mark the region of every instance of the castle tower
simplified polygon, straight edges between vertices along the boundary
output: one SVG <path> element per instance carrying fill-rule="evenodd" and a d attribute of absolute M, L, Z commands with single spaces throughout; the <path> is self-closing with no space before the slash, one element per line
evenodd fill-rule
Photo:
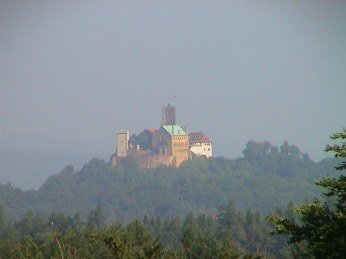
<path fill-rule="evenodd" d="M 176 107 L 172 106 L 169 103 L 168 105 L 162 108 L 162 125 L 175 125 L 176 123 Z"/>
<path fill-rule="evenodd" d="M 127 130 L 122 130 L 124 131 L 120 131 L 116 132 L 116 156 L 119 157 L 126 157 L 129 146 L 129 131 Z"/>

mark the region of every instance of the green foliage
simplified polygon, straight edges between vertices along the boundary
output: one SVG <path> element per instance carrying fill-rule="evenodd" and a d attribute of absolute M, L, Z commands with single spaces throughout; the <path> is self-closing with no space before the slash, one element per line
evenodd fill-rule
<path fill-rule="evenodd" d="M 144 258 L 255 258 L 262 256 L 269 258 L 280 257 L 287 247 L 283 242 L 278 242 L 268 233 L 269 225 L 259 213 L 254 213 L 249 210 L 245 215 L 235 208 L 233 204 L 229 203 L 213 216 L 202 214 L 196 216 L 190 214 L 184 218 L 180 217 L 162 219 L 145 217 L 142 221 L 135 220 L 127 224 L 119 221 L 114 222 L 109 226 L 105 223 L 102 228 L 97 228 L 88 221 L 80 221 L 78 215 L 71 217 L 61 214 L 53 214 L 46 218 L 37 216 L 30 211 L 20 220 L 11 224 L 5 224 L 4 228 L 6 233 L 0 237 L 0 258 Z M 31 226 L 36 222 L 40 222 L 36 231 L 23 231 L 23 224 Z M 241 240 L 235 231 L 243 233 Z M 93 214 L 99 209 L 91 210 L 89 214 Z"/>
<path fill-rule="evenodd" d="M 104 232 L 96 236 L 95 238 L 103 241 L 110 251 L 112 255 L 116 258 L 160 258 L 164 252 L 161 244 L 158 239 L 153 240 L 153 238 L 138 220 L 136 220 L 125 227 L 118 223 L 113 225 L 110 230 Z"/>
<path fill-rule="evenodd" d="M 94 210 L 91 210 L 89 213 L 88 217 L 87 226 L 92 229 L 94 229 L 101 230 L 105 225 L 105 219 L 103 215 L 102 210 L 100 206 L 96 206 L 98 207 Z"/>
<path fill-rule="evenodd" d="M 137 135 L 135 134 L 131 135 L 130 139 L 129 140 L 129 144 L 134 147 L 136 147 L 138 144 L 140 148 L 142 150 L 148 150 L 152 149 L 152 134 L 146 131 L 142 131 L 141 133 Z"/>
<path fill-rule="evenodd" d="M 121 160 L 115 168 L 102 160 L 94 159 L 84 165 L 81 170 L 75 171 L 70 165 L 63 169 L 61 173 L 50 177 L 38 191 L 22 191 L 10 185 L 0 185 L 0 202 L 6 211 L 6 218 L 17 220 L 24 215 L 30 209 L 38 215 L 43 215 L 47 216 L 53 213 L 62 213 L 70 216 L 80 213 L 81 219 L 86 220 L 90 211 L 98 207 L 102 209 L 102 213 L 106 222 L 110 222 L 116 218 L 126 222 L 146 216 L 175 217 L 179 215 L 185 216 L 192 212 L 197 213 L 218 213 L 218 208 L 232 199 L 237 207 L 245 211 L 250 208 L 265 214 L 271 212 L 277 207 L 284 207 L 290 201 L 301 203 L 312 199 L 321 193 L 321 187 L 311 185 L 311 181 L 317 176 L 332 176 L 336 173 L 325 169 L 336 164 L 336 159 L 327 159 L 317 163 L 312 161 L 297 148 L 286 143 L 279 148 L 272 145 L 268 142 L 261 143 L 250 141 L 244 151 L 244 157 L 237 159 L 228 159 L 220 157 L 207 159 L 203 158 L 198 158 L 188 161 L 177 168 L 171 167 L 162 167 L 140 171 L 135 158 L 129 157 Z"/>
<path fill-rule="evenodd" d="M 182 245 L 180 253 L 184 253 L 187 258 L 218 258 L 218 243 L 215 237 L 209 233 L 202 231 L 194 229 L 192 225 L 184 231 L 183 236 L 181 241 Z"/>
<path fill-rule="evenodd" d="M 21 239 L 20 248 L 20 252 L 23 258 L 38 258 L 42 257 L 42 253 L 39 248 L 39 247 L 34 241 L 32 237 L 28 235 L 26 235 Z"/>
<path fill-rule="evenodd" d="M 336 133 L 331 136 L 331 139 L 336 140 L 340 140 L 341 143 L 339 143 L 332 145 L 327 145 L 325 151 L 329 152 L 330 151 L 335 152 L 335 157 L 344 158 L 346 157 L 346 141 L 345 143 L 346 135 L 346 128 L 344 128 L 343 131 Z M 346 170 L 346 161 L 343 161 L 337 166 L 336 167 L 337 170 Z"/>
<path fill-rule="evenodd" d="M 3 209 L 3 207 L 4 206 L 0 205 L 0 235 L 4 227 L 5 223 L 5 217 Z"/>
<path fill-rule="evenodd" d="M 311 203 L 307 203 L 297 207 L 294 210 L 297 218 L 290 219 L 277 215 L 271 217 L 272 222 L 276 225 L 276 233 L 281 234 L 286 234 L 290 236 L 289 243 L 305 244 L 305 254 L 314 256 L 318 258 L 344 258 L 346 251 L 346 237 L 345 233 L 346 225 L 346 177 L 342 175 L 337 178 L 331 178 L 327 177 L 315 183 L 327 189 L 325 196 L 334 198 L 334 204 L 329 204 L 320 200 L 316 200 Z M 346 139 L 346 128 L 342 132 L 334 134 L 331 138 L 342 142 L 332 146 L 328 145 L 325 150 L 335 152 L 335 157 L 342 158 L 346 158 L 346 142 L 343 140 Z M 335 168 L 339 170 L 346 170 L 344 160 Z"/>
<path fill-rule="evenodd" d="M 33 212 L 30 210 L 21 220 L 15 223 L 14 224 L 14 228 L 18 231 L 20 235 L 35 235 L 40 232 L 45 231 L 43 230 L 47 228 L 47 225 L 44 219 L 45 218 L 35 216 Z"/>
<path fill-rule="evenodd" d="M 286 143 L 279 148 L 272 146 L 269 142 L 259 143 L 252 141 L 246 147 L 243 158 L 236 159 L 216 158 L 198 158 L 188 161 L 177 168 L 171 167 L 162 167 L 140 171 L 134 157 L 124 158 L 115 168 L 101 160 L 93 159 L 77 172 L 69 165 L 59 174 L 51 177 L 38 191 L 24 192 L 10 185 L 0 185 L 0 203 L 4 205 L 0 210 L 0 258 L 61 258 L 61 254 L 66 258 L 223 258 L 254 258 L 259 255 L 268 258 L 286 258 L 291 256 L 302 257 L 311 244 L 304 239 L 308 235 L 315 235 L 315 242 L 324 233 L 326 239 L 330 239 L 332 235 L 342 237 L 344 220 L 343 216 L 338 218 L 337 212 L 345 206 L 344 182 L 330 177 L 336 174 L 328 168 L 335 166 L 340 157 L 315 163 L 297 148 Z M 271 226 L 262 215 L 286 204 L 291 200 L 297 203 L 309 199 L 321 193 L 321 187 L 327 188 L 328 201 L 324 202 L 316 201 L 309 206 L 296 208 L 302 216 L 297 220 L 291 210 L 277 209 L 276 223 L 282 225 L 281 233 L 296 231 L 295 242 L 287 246 L 287 236 L 269 236 Z M 311 180 L 317 176 L 330 176 L 320 181 L 318 186 L 311 185 Z M 328 247 L 333 249 L 343 243 L 336 241 Z M 108 226 L 115 218 L 123 221 Z M 309 228 L 302 229 L 303 222 L 309 222 Z M 1 220 L 5 216 L 13 222 Z M 314 224 L 310 224 L 310 219 L 314 219 Z M 319 250 L 327 249 L 320 245 Z M 335 206 L 330 206 L 331 202 L 335 202 Z M 329 222 L 338 222 L 333 225 Z"/>

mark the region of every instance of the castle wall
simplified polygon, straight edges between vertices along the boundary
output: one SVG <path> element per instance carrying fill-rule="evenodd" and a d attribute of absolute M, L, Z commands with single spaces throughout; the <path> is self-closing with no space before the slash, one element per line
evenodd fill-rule
<path fill-rule="evenodd" d="M 189 159 L 189 147 L 188 136 L 186 135 L 181 135 L 177 136 L 172 136 L 171 139 L 171 144 L 172 156 L 174 157 L 175 163 L 177 166 L 181 164 L 183 162 Z"/>
<path fill-rule="evenodd" d="M 194 144 L 190 146 L 190 151 L 196 155 L 197 156 L 204 156 L 208 158 L 212 156 L 212 144 L 210 143 L 194 143 Z"/>

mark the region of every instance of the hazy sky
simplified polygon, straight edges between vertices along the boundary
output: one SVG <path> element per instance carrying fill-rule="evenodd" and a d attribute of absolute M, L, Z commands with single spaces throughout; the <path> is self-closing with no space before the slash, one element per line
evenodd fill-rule
<path fill-rule="evenodd" d="M 146 128 L 159 128 L 161 120 L 161 107 L 169 102 L 169 96 L 177 96 L 172 102 L 177 106 L 177 121 L 191 131 L 203 131 L 212 139 L 215 155 L 237 158 L 248 140 L 267 141 L 280 146 L 285 139 L 318 160 L 327 155 L 323 151 L 324 145 L 329 142 L 329 135 L 346 125 L 346 1 L 313 1 L 229 1 L 0 1 L 0 150 L 50 150 L 110 154 L 114 152 L 115 130 L 128 129 L 135 134 Z"/>

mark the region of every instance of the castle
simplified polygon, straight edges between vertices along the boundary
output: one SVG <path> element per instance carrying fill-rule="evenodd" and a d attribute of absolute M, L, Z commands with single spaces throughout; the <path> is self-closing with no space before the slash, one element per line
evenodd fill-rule
<path fill-rule="evenodd" d="M 125 157 L 132 156 L 138 160 L 141 168 L 153 168 L 161 165 L 172 166 L 178 166 L 183 162 L 195 156 L 204 156 L 208 158 L 212 156 L 212 144 L 208 137 L 207 138 L 203 132 L 188 133 L 187 129 L 182 127 L 176 123 L 176 108 L 169 104 L 162 108 L 162 121 L 160 129 L 148 129 L 141 132 L 138 136 L 134 135 L 130 136 L 130 132 L 127 130 L 123 130 L 116 132 L 116 152 L 111 157 L 111 163 L 113 166 L 117 164 L 117 162 Z"/>

